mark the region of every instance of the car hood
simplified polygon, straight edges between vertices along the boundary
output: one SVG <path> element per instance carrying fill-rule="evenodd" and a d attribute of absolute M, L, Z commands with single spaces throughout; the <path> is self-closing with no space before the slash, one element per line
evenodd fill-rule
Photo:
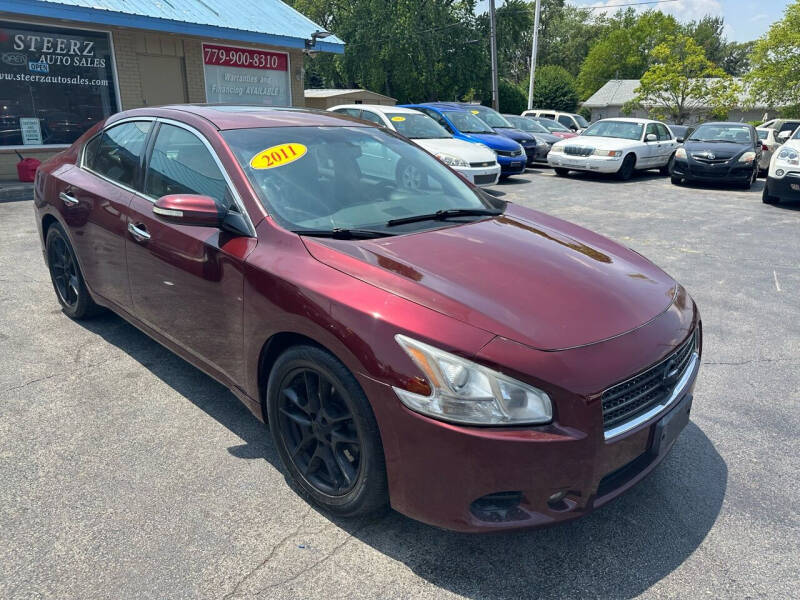
<path fill-rule="evenodd" d="M 558 146 L 576 146 L 593 148 L 597 149 L 618 150 L 622 150 L 641 145 L 643 143 L 638 140 L 629 140 L 620 138 L 616 138 L 597 136 L 578 136 L 571 138 L 560 141 Z"/>
<path fill-rule="evenodd" d="M 557 142 L 564 138 L 558 136 L 550 133 L 530 132 L 530 134 L 536 138 L 537 142 L 541 141 L 546 142 L 552 145 Z"/>
<path fill-rule="evenodd" d="M 527 142 L 535 141 L 535 137 L 531 134 L 518 129 L 510 128 L 494 128 L 496 133 L 514 140 L 524 145 Z"/>
<path fill-rule="evenodd" d="M 478 144 L 451 138 L 437 138 L 435 139 L 413 139 L 414 142 L 432 154 L 446 153 L 471 163 L 474 162 L 496 162 L 496 154 L 488 148 Z"/>
<path fill-rule="evenodd" d="M 496 134 L 471 133 L 467 134 L 462 133 L 463 138 L 470 142 L 476 142 L 484 144 L 494 150 L 515 151 L 520 150 L 520 145 L 516 142 L 507 137 Z"/>
<path fill-rule="evenodd" d="M 669 308 L 677 291 L 677 282 L 636 252 L 582 228 L 538 212 L 509 204 L 503 216 L 402 236 L 359 241 L 303 237 L 309 252 L 320 262 L 404 298 L 487 331 L 542 350 L 557 350 L 594 343 L 638 328 Z"/>
<path fill-rule="evenodd" d="M 730 159 L 746 151 L 754 151 L 753 144 L 742 144 L 730 142 L 715 142 L 685 141 L 684 147 L 689 155 L 708 153 L 714 154 L 715 159 Z"/>

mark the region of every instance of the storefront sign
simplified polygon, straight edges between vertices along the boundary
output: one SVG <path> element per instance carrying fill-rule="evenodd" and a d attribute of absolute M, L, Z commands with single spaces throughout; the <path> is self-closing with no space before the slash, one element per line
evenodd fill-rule
<path fill-rule="evenodd" d="M 224 46 L 203 43 L 203 50 L 206 96 L 208 102 L 221 103 L 258 104 L 270 106 L 289 106 L 291 102 L 288 54 L 255 49 Z"/>
<path fill-rule="evenodd" d="M 0 146 L 70 144 L 96 122 L 116 112 L 119 106 L 115 89 L 111 44 L 108 33 L 75 29 L 0 21 Z"/>
<path fill-rule="evenodd" d="M 23 117 L 19 119 L 22 141 L 24 145 L 41 145 L 43 142 L 42 133 L 40 123 L 38 118 L 27 118 Z"/>

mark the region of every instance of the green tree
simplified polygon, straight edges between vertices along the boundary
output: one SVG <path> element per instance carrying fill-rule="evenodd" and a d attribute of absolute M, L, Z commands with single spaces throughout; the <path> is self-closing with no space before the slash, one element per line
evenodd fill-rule
<path fill-rule="evenodd" d="M 578 90 L 581 98 L 586 99 L 611 79 L 639 79 L 648 68 L 651 62 L 651 51 L 669 36 L 677 34 L 681 27 L 675 19 L 658 11 L 646 11 L 638 15 L 631 10 L 619 12 L 605 24 L 607 33 L 592 47 L 582 65 L 577 80 Z"/>
<path fill-rule="evenodd" d="M 499 107 L 501 113 L 521 114 L 527 107 L 527 90 L 523 90 L 521 86 L 505 79 L 500 79 L 498 83 Z"/>
<path fill-rule="evenodd" d="M 741 87 L 727 74 L 707 58 L 701 46 L 692 38 L 682 34 L 667 37 L 667 39 L 652 50 L 651 55 L 652 65 L 641 78 L 635 99 L 624 107 L 629 111 L 636 107 L 646 107 L 653 117 L 681 124 L 692 114 L 703 113 L 716 118 L 724 118 L 730 108 L 737 103 Z"/>
<path fill-rule="evenodd" d="M 575 78 L 563 67 L 552 65 L 537 67 L 533 98 L 533 106 L 537 107 L 572 112 L 576 109 L 578 102 L 578 94 L 575 83 Z"/>
<path fill-rule="evenodd" d="M 723 17 L 716 17 L 708 15 L 696 21 L 691 21 L 683 26 L 683 33 L 688 36 L 693 38 L 704 51 L 707 58 L 715 64 L 721 66 L 726 54 L 726 47 L 727 43 L 724 34 L 724 28 L 725 26 Z"/>
<path fill-rule="evenodd" d="M 753 99 L 762 101 L 772 107 L 781 106 L 800 105 L 800 1 L 796 0 L 785 9 L 784 17 L 772 25 L 766 35 L 756 41 L 751 58 L 752 70 L 747 78 Z"/>
<path fill-rule="evenodd" d="M 750 59 L 755 43 L 751 41 L 749 42 L 730 42 L 726 43 L 722 60 L 719 65 L 725 72 L 734 77 L 740 77 L 749 72 L 751 68 Z"/>

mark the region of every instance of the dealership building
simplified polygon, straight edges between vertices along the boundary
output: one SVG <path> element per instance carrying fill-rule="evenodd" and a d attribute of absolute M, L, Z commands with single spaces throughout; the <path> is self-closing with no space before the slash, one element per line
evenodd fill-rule
<path fill-rule="evenodd" d="M 152 1 L 148 0 L 3 0 L 0 4 L 0 180 L 16 178 L 18 155 L 44 160 L 76 140 L 91 125 L 115 112 L 137 107 L 188 102 L 259 104 L 269 106 L 304 106 L 303 63 L 306 52 L 344 52 L 344 43 L 281 1 L 187 0 Z"/>

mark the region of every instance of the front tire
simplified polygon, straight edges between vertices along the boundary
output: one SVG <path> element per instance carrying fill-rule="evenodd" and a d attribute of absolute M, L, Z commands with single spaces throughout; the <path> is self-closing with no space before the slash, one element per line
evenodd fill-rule
<path fill-rule="evenodd" d="M 63 312 L 73 319 L 80 320 L 90 317 L 97 313 L 99 309 L 91 297 L 84 280 L 74 251 L 63 227 L 58 223 L 54 223 L 48 229 L 45 244 L 47 263 L 54 289 Z"/>
<path fill-rule="evenodd" d="M 558 167 L 555 167 L 554 170 L 555 174 L 560 177 L 564 177 L 568 176 L 569 172 L 569 169 L 562 168 Z"/>
<path fill-rule="evenodd" d="M 634 154 L 628 154 L 624 159 L 616 175 L 619 180 L 626 181 L 630 179 L 633 175 L 635 170 L 636 158 Z"/>
<path fill-rule="evenodd" d="M 666 164 L 659 169 L 659 173 L 663 176 L 667 176 L 670 175 L 672 165 L 674 158 L 674 153 L 669 159 Z"/>
<path fill-rule="evenodd" d="M 679 177 L 671 176 L 670 180 L 672 185 L 676 185 L 677 186 L 682 185 L 683 181 L 683 179 Z"/>
<path fill-rule="evenodd" d="M 762 203 L 772 205 L 778 204 L 780 200 L 778 197 L 769 195 L 766 181 L 762 193 Z"/>
<path fill-rule="evenodd" d="M 383 509 L 389 504 L 384 454 L 376 421 L 366 396 L 349 370 L 329 352 L 314 346 L 302 345 L 290 348 L 277 359 L 269 376 L 266 399 L 269 426 L 280 457 L 296 486 L 312 502 L 341 517 L 365 516 Z"/>

